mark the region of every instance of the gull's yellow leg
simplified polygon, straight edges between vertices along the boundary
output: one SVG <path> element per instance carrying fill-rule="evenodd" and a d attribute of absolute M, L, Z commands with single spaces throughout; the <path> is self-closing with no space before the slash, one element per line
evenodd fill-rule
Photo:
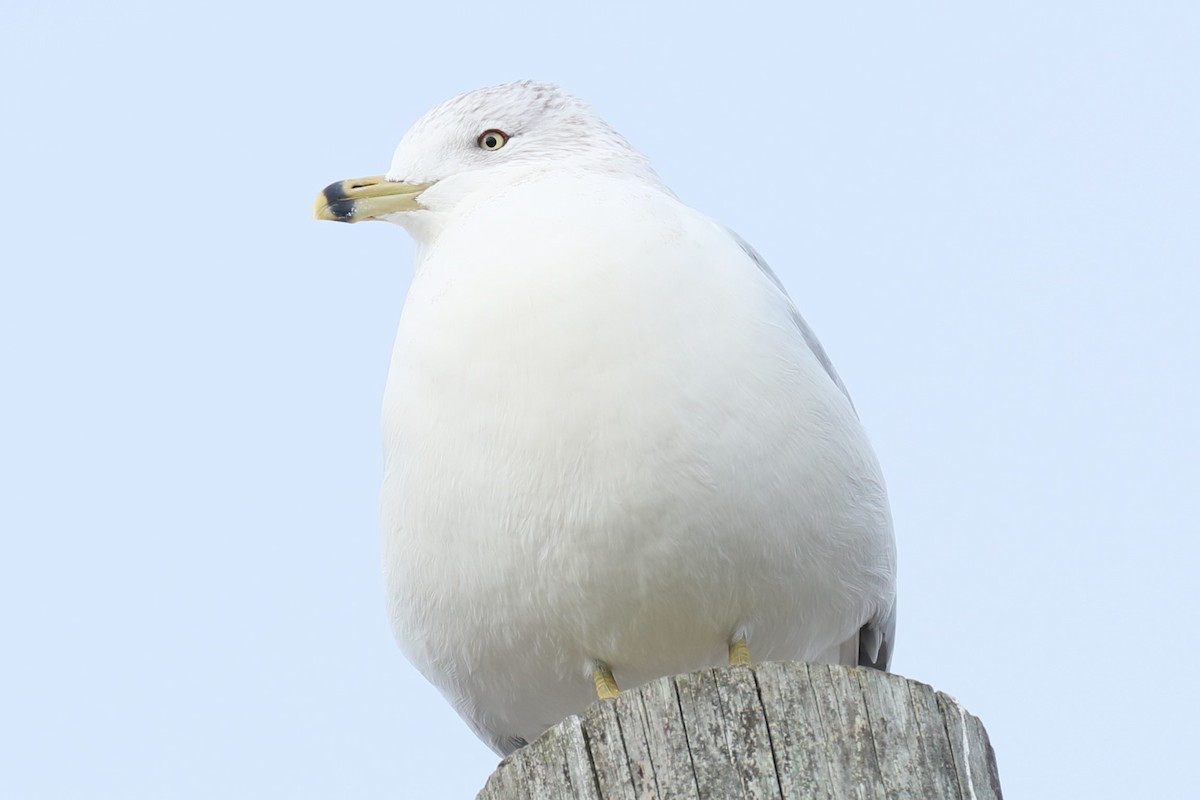
<path fill-rule="evenodd" d="M 751 661 L 750 654 L 747 640 L 743 636 L 729 645 L 729 661 L 730 665 L 742 665 L 751 666 Z"/>
<path fill-rule="evenodd" d="M 597 664 L 593 672 L 594 683 L 598 698 L 602 700 L 616 698 L 619 693 L 619 688 L 609 666 L 602 664 Z"/>

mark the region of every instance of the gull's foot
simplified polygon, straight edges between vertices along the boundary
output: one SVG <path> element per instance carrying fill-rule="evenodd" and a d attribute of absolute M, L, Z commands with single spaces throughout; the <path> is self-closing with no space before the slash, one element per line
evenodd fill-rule
<path fill-rule="evenodd" d="M 619 694 L 619 688 L 609 667 L 603 664 L 598 664 L 593 671 L 594 684 L 598 698 L 602 700 L 616 698 Z"/>
<path fill-rule="evenodd" d="M 750 666 L 752 664 L 748 644 L 745 638 L 743 637 L 731 643 L 729 647 L 729 662 L 731 666 L 738 665 Z"/>

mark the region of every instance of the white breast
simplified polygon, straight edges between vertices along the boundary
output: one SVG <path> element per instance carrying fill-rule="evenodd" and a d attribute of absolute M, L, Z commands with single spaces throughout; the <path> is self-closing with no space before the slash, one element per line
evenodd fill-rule
<path fill-rule="evenodd" d="M 814 658 L 848 637 L 892 599 L 894 554 L 883 480 L 852 408 L 806 345 L 788 313 L 788 301 L 722 228 L 651 187 L 619 179 L 578 181 L 566 174 L 521 186 L 450 227 L 422 257 L 400 323 L 384 406 L 386 473 L 383 495 L 385 565 L 395 631 L 407 655 L 499 750 L 514 736 L 530 739 L 571 712 L 581 711 L 594 695 L 584 667 L 590 658 L 609 663 L 622 686 L 723 662 L 731 636 L 744 628 L 756 660 Z M 547 224 L 541 197 L 560 197 Z M 476 241 L 498 243 L 481 255 Z"/>

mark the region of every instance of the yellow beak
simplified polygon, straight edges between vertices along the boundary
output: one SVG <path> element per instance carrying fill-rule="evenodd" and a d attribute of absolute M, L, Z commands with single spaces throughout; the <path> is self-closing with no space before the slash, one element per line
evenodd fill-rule
<path fill-rule="evenodd" d="M 314 219 L 351 223 L 378 218 L 387 214 L 417 210 L 422 208 L 417 201 L 421 193 L 430 187 L 432 183 L 416 184 L 386 180 L 385 175 L 341 181 L 329 185 L 319 194 L 314 205 Z"/>

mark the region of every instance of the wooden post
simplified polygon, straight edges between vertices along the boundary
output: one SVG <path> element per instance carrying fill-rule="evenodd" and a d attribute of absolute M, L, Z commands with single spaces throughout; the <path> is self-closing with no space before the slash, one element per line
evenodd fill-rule
<path fill-rule="evenodd" d="M 554 800 L 561 797 L 603 800 L 822 798 L 890 798 L 999 800 L 1002 796 L 994 754 L 983 725 L 951 697 L 915 681 L 869 669 L 803 663 L 766 663 L 702 671 L 660 679 L 589 707 L 582 718 L 573 715 L 549 730 L 535 742 L 506 758 L 493 773 L 476 800 Z"/>

